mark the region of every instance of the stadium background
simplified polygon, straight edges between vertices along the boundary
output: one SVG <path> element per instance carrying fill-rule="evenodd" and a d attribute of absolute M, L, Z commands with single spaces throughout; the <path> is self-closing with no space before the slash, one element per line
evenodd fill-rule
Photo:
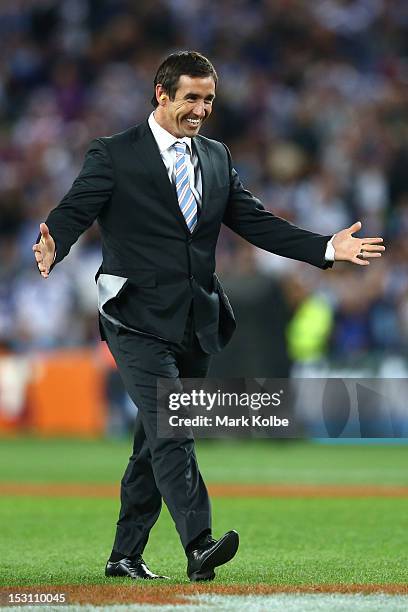
<path fill-rule="evenodd" d="M 258 251 L 229 232 L 222 232 L 218 250 L 218 271 L 230 296 L 239 322 L 235 340 L 213 363 L 213 376 L 351 375 L 406 378 L 408 334 L 408 169 L 408 4 L 402 0 L 234 0 L 137 0 L 2 0 L 0 10 L 0 430 L 12 440 L 2 439 L 2 484 L 48 482 L 118 482 L 130 442 L 127 436 L 135 414 L 98 339 L 94 277 L 101 257 L 97 227 L 91 228 L 45 283 L 37 273 L 31 250 L 40 223 L 67 191 L 80 168 L 87 145 L 93 137 L 118 132 L 145 119 L 151 110 L 152 78 L 161 59 L 175 49 L 197 49 L 212 59 L 220 78 L 214 112 L 203 133 L 229 145 L 237 169 L 244 183 L 269 209 L 303 227 L 328 234 L 361 219 L 364 235 L 384 235 L 387 255 L 366 269 L 337 264 L 329 273 Z M 203 470 L 213 482 L 330 483 L 406 485 L 406 447 L 348 449 L 295 445 L 282 450 L 254 444 L 230 454 L 235 471 L 221 471 L 224 446 L 220 442 L 214 447 L 202 444 Z M 4 489 L 3 515 L 18 522 L 5 541 L 19 566 L 26 552 L 20 533 L 33 529 L 43 544 L 46 535 L 31 524 L 33 508 L 52 501 L 28 497 L 17 512 L 15 497 Z M 125 437 L 124 442 L 73 443 L 56 459 L 60 442 L 13 437 L 31 432 Z M 17 583 L 53 581 L 52 573 L 37 573 L 42 558 L 33 558 L 29 572 L 16 575 Z M 366 581 L 407 582 L 405 573 L 381 575 L 381 562 Z M 397 499 L 389 501 L 389 515 L 379 498 L 372 508 L 398 525 Z M 340 561 L 331 574 L 331 581 L 359 582 L 359 571 L 343 576 Z M 112 451 L 112 469 L 98 470 L 99 462 Z M 67 475 L 64 461 L 78 453 L 81 458 Z M 11 560 L 1 579 L 9 585 L 15 567 Z M 110 542 L 110 532 L 98 550 L 102 563 Z M 366 535 L 368 544 L 381 546 L 373 531 Z M 336 476 L 336 462 L 345 463 L 344 473 Z M 108 524 L 114 519 L 118 508 L 112 503 Z M 271 471 L 260 469 L 260 463 L 271 461 Z M 396 568 L 400 562 L 398 546 L 394 549 Z M 77 392 L 67 399 L 65 390 L 78 388 Z M 355 508 L 357 514 L 369 512 L 366 507 Z M 225 523 L 220 503 L 220 524 Z M 299 507 L 299 517 L 308 515 Z"/>
<path fill-rule="evenodd" d="M 0 82 L 0 238 L 1 272 L 0 307 L 0 344 L 3 354 L 33 356 L 37 351 L 98 345 L 94 275 L 101 257 L 97 226 L 86 233 L 47 283 L 43 283 L 34 266 L 31 248 L 40 222 L 67 191 L 80 168 L 87 145 L 93 137 L 118 132 L 145 119 L 151 109 L 152 77 L 161 58 L 174 49 L 195 48 L 211 56 L 221 80 L 213 115 L 204 132 L 227 143 L 243 182 L 274 212 L 303 227 L 330 234 L 360 218 L 365 235 L 384 235 L 388 256 L 365 270 L 339 263 L 329 273 L 258 251 L 228 231 L 222 233 L 218 251 L 218 271 L 228 290 L 240 324 L 233 342 L 213 363 L 213 376 L 287 376 L 292 370 L 298 375 L 344 369 L 367 376 L 407 376 L 408 282 L 406 231 L 408 227 L 408 161 L 407 44 L 408 10 L 404 2 L 382 0 L 241 2 L 214 2 L 170 0 L 156 2 L 23 0 L 0 3 L 1 57 Z M 0 378 L 8 388 L 9 416 L 23 409 L 14 396 L 25 396 L 18 383 L 30 375 L 21 361 L 0 369 Z M 114 381 L 110 392 L 117 395 Z"/>

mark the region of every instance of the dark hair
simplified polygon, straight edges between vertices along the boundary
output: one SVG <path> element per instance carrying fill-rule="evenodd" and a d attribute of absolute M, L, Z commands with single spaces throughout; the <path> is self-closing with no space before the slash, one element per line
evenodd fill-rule
<path fill-rule="evenodd" d="M 151 102 L 155 109 L 158 105 L 155 90 L 157 84 L 161 84 L 164 89 L 171 100 L 174 100 L 177 89 L 180 76 L 185 75 L 192 77 L 203 77 L 212 76 L 216 86 L 218 78 L 217 74 L 211 62 L 200 53 L 193 51 L 182 51 L 171 54 L 167 57 L 158 68 L 154 81 L 154 92 Z"/>

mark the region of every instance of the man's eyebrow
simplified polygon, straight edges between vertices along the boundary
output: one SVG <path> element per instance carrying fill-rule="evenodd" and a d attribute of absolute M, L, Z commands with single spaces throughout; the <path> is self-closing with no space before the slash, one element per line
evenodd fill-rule
<path fill-rule="evenodd" d="M 192 98 L 195 99 L 202 97 L 198 94 L 193 92 L 188 92 L 190 93 L 185 94 L 184 99 Z M 214 94 L 210 94 L 205 97 L 206 100 L 213 100 L 215 99 L 215 95 Z"/>

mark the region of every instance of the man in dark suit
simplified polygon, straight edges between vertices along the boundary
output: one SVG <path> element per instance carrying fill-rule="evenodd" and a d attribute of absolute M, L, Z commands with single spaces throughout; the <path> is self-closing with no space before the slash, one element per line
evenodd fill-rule
<path fill-rule="evenodd" d="M 206 58 L 194 51 L 171 54 L 159 67 L 154 81 L 153 112 L 146 122 L 116 135 L 95 139 L 89 147 L 82 170 L 68 193 L 40 227 L 41 235 L 33 248 L 38 267 L 43 277 L 47 278 L 52 268 L 65 257 L 78 237 L 97 219 L 102 235 L 103 261 L 97 275 L 101 335 L 108 343 L 128 392 L 138 407 L 133 452 L 121 483 L 121 509 L 112 553 L 105 570 L 106 575 L 151 579 L 160 577 L 150 571 L 142 559 L 143 551 L 164 499 L 173 518 L 188 559 L 187 574 L 191 580 L 210 580 L 214 578 L 214 568 L 230 560 L 238 549 L 238 534 L 232 530 L 218 540 L 212 539 L 210 504 L 207 491 L 198 468 L 192 436 L 160 440 L 157 436 L 157 377 L 168 378 L 180 387 L 180 378 L 206 377 L 211 354 L 219 352 L 229 340 L 236 326 L 232 309 L 215 273 L 215 249 L 222 222 L 256 247 L 323 268 L 331 267 L 333 259 L 368 265 L 367 258 L 381 256 L 380 238 L 362 239 L 351 236 L 361 225 L 357 223 L 332 237 L 320 235 L 300 229 L 266 211 L 258 200 L 244 188 L 232 164 L 230 153 L 224 144 L 198 135 L 201 126 L 211 113 L 216 91 L 217 77 L 214 67 Z"/>

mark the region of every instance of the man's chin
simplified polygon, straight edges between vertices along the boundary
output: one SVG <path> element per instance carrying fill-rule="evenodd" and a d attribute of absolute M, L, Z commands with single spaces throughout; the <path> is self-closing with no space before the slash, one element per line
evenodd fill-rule
<path fill-rule="evenodd" d="M 187 121 L 183 121 L 183 131 L 185 136 L 190 137 L 195 135 L 198 134 L 202 125 L 201 121 L 198 125 L 195 126 L 191 124 L 190 125 Z"/>

